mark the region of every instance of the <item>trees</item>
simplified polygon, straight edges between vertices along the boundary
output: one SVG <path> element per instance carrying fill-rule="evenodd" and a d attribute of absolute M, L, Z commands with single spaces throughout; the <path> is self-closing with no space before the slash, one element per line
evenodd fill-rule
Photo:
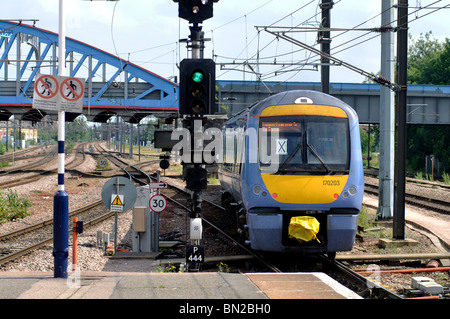
<path fill-rule="evenodd" d="M 84 116 L 81 116 L 76 118 L 73 122 L 65 122 L 65 139 L 68 143 L 73 142 L 79 142 L 90 141 L 92 133 L 90 129 Z M 41 127 L 38 130 L 38 139 L 41 141 L 58 141 L 58 136 L 57 127 L 50 125 L 51 126 Z"/>
<path fill-rule="evenodd" d="M 433 38 L 431 31 L 424 35 L 420 35 L 419 39 L 415 39 L 410 36 L 410 45 L 408 53 L 408 84 L 423 84 L 450 85 L 450 40 L 447 38 L 444 43 L 439 43 L 439 41 Z M 425 156 L 434 154 L 449 171 L 450 167 L 450 125 L 437 126 L 433 125 L 408 125 L 407 132 L 408 143 L 407 148 L 407 164 L 408 170 L 417 171 L 424 171 Z"/>
<path fill-rule="evenodd" d="M 426 35 L 421 34 L 419 38 L 415 39 L 410 35 L 409 39 L 411 44 L 408 51 L 408 84 L 427 84 L 446 85 L 450 84 L 450 41 L 447 37 L 445 43 L 441 43 L 436 39 L 432 38 L 432 32 L 430 31 L 424 34 Z"/>
<path fill-rule="evenodd" d="M 425 156 L 433 154 L 439 160 L 448 173 L 450 166 L 450 126 L 438 125 L 408 125 L 407 130 L 408 143 L 407 146 L 407 167 L 409 171 L 420 171 L 424 172 L 425 168 Z"/>
<path fill-rule="evenodd" d="M 91 131 L 88 126 L 86 119 L 84 116 L 79 116 L 72 122 L 66 122 L 66 131 L 65 129 L 66 135 L 65 137 L 67 141 L 79 142 L 88 141 L 92 140 L 91 139 Z"/>

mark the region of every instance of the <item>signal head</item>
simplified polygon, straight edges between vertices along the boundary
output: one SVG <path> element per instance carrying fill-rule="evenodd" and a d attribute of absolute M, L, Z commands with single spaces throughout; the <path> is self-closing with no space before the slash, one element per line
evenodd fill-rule
<path fill-rule="evenodd" d="M 203 21 L 213 17 L 213 3 L 219 1 L 217 0 L 173 0 L 179 3 L 179 17 L 183 19 L 187 20 L 191 23 L 202 23 Z"/>
<path fill-rule="evenodd" d="M 210 59 L 183 59 L 180 64 L 180 94 L 179 101 L 180 105 L 179 110 L 180 115 L 198 115 L 209 114 L 214 110 L 215 102 L 215 62 Z"/>

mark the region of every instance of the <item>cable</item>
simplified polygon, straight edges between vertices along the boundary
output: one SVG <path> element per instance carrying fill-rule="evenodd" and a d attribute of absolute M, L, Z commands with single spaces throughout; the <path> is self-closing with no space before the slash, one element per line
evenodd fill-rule
<path fill-rule="evenodd" d="M 359 42 L 335 52 L 333 52 L 334 55 L 348 49 L 353 48 L 361 44 L 369 41 L 377 37 L 382 33 L 377 34 L 369 38 L 361 40 L 362 37 L 366 37 L 368 35 L 372 33 L 371 31 L 366 33 L 361 36 L 353 38 L 331 49 L 335 50 L 340 47 L 357 40 L 360 40 Z M 450 4 L 442 7 L 434 8 L 433 7 L 433 11 L 429 12 L 422 16 L 418 16 L 417 13 L 420 10 L 427 9 L 431 9 L 429 7 L 441 1 L 441 0 L 429 4 L 424 7 L 420 7 L 419 9 L 412 12 L 407 15 L 412 15 L 416 14 L 415 18 L 409 21 L 409 23 L 413 22 L 423 17 L 440 10 L 450 7 Z M 332 38 L 333 39 L 346 33 L 349 31 L 353 30 L 370 20 L 382 14 L 381 12 L 374 17 L 359 24 L 351 29 L 350 29 L 339 34 Z M 295 69 L 291 71 L 300 72 Z M 397 21 L 396 18 L 392 23 Z M 397 26 L 400 27 L 402 26 Z"/>
<path fill-rule="evenodd" d="M 336 54 L 344 51 L 366 42 L 380 36 L 381 33 L 374 36 L 373 36 L 368 39 L 364 40 L 335 52 L 332 54 Z M 432 11 L 427 13 L 424 15 L 408 21 L 408 23 L 411 23 L 423 17 L 440 10 L 446 8 L 450 7 L 450 4 L 447 5 L 443 7 L 436 8 Z M 358 37 L 354 38 L 339 45 L 331 49 L 334 50 L 344 45 L 357 40 L 370 34 L 372 32 L 368 32 Z M 410 13 L 408 13 L 408 16 L 415 14 L 421 10 L 426 9 L 431 6 L 443 0 L 438 0 L 424 7 L 422 7 Z M 389 23 L 392 24 L 396 22 L 397 22 L 397 18 Z M 403 27 L 400 25 L 396 27 L 398 28 Z M 361 25 L 360 23 L 358 26 Z"/>
<path fill-rule="evenodd" d="M 257 52 L 250 58 L 246 59 L 242 61 L 247 61 L 247 65 L 256 58 L 256 63 L 261 60 L 266 58 L 259 58 L 260 53 L 271 45 L 277 38 L 273 39 L 262 48 L 259 47 L 260 40 L 259 36 L 261 31 L 258 30 L 257 34 L 245 47 L 235 58 L 229 58 L 235 62 L 244 51 L 248 51 L 249 44 L 253 42 L 255 38 L 258 38 L 258 45 Z M 278 20 L 272 23 L 271 26 L 281 21 L 299 11 L 312 4 L 316 0 L 311 0 L 311 1 L 295 10 Z M 316 14 L 296 26 L 305 23 L 311 19 L 316 17 L 318 13 Z M 282 55 L 292 55 L 293 53 L 302 51 L 303 49 L 296 51 L 292 51 Z M 227 71 L 238 70 L 237 67 L 234 68 Z M 229 72 L 226 72 L 218 76 L 220 77 Z M 281 69 L 286 68 L 284 65 Z M 258 76 L 260 80 L 262 76 Z M 254 72 L 253 68 L 251 72 Z M 341 0 L 337 1 L 340 2 Z"/>
<path fill-rule="evenodd" d="M 215 31 L 223 27 L 236 21 L 253 13 L 261 8 L 265 6 L 275 0 L 270 0 L 265 3 L 247 13 L 232 20 L 215 28 L 208 31 L 206 32 L 210 32 Z"/>
<path fill-rule="evenodd" d="M 112 42 L 116 55 L 120 58 L 119 54 L 118 54 L 114 38 L 114 33 L 113 29 L 114 23 L 115 13 L 116 7 L 119 2 L 117 2 L 114 4 L 113 11 L 111 21 L 110 31 L 111 35 Z"/>

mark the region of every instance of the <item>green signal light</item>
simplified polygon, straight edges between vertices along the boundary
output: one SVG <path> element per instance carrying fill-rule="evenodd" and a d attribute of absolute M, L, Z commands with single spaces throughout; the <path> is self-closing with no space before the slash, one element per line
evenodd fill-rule
<path fill-rule="evenodd" d="M 203 73 L 199 71 L 195 71 L 192 75 L 192 80 L 197 83 L 198 83 L 202 81 L 204 77 Z"/>

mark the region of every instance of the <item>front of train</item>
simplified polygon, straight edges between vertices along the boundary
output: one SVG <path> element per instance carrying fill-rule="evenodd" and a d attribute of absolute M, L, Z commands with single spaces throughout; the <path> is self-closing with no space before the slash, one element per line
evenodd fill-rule
<path fill-rule="evenodd" d="M 247 213 L 247 222 L 251 247 L 256 250 L 285 252 L 324 253 L 351 250 L 357 229 L 357 223 L 363 196 L 363 170 L 358 118 L 355 111 L 345 103 L 331 96 L 316 91 L 289 91 L 272 96 L 252 109 L 248 126 L 258 129 L 258 159 L 256 163 L 246 163 L 242 179 L 243 196 Z M 295 231 L 309 226 L 306 221 L 313 221 L 317 226 L 311 239 L 306 239 Z M 254 145 L 249 145 L 246 158 L 251 159 L 255 150 Z"/>

